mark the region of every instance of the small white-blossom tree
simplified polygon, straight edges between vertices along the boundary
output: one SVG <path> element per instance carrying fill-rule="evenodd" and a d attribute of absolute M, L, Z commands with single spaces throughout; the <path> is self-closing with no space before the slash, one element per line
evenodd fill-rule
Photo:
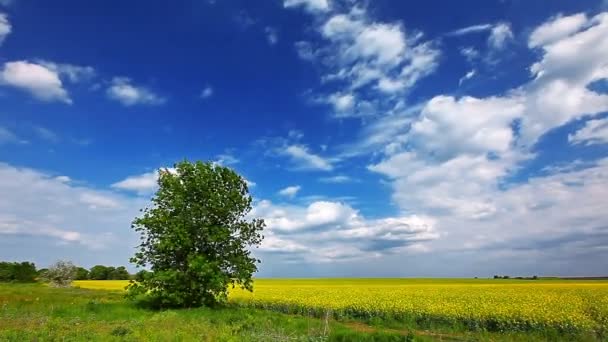
<path fill-rule="evenodd" d="M 44 279 L 51 283 L 51 285 L 58 287 L 68 287 L 76 276 L 77 268 L 72 262 L 68 261 L 59 260 L 48 268 L 44 275 Z"/>

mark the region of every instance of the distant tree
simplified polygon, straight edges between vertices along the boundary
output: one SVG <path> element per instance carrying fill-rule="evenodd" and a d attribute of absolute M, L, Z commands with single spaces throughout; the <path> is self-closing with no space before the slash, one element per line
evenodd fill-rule
<path fill-rule="evenodd" d="M 37 272 L 34 263 L 28 262 L 0 262 L 0 281 L 5 282 L 35 282 L 37 276 Z"/>
<path fill-rule="evenodd" d="M 499 279 L 502 278 L 498 275 L 494 275 L 493 278 L 495 279 Z"/>
<path fill-rule="evenodd" d="M 106 275 L 104 279 L 105 280 L 111 280 L 113 279 L 112 276 L 116 271 L 116 267 L 112 266 L 107 266 L 106 269 Z"/>
<path fill-rule="evenodd" d="M 537 274 L 536 276 L 535 274 L 532 278 L 533 280 L 537 280 L 538 278 Z"/>
<path fill-rule="evenodd" d="M 65 287 L 69 286 L 76 276 L 77 272 L 77 268 L 72 262 L 68 261 L 58 261 L 50 266 L 43 277 L 54 286 L 59 287 Z"/>
<path fill-rule="evenodd" d="M 132 227 L 142 235 L 139 250 L 130 261 L 141 267 L 149 266 L 152 272 L 139 282 L 131 281 L 127 291 L 131 297 L 145 296 L 152 305 L 162 307 L 172 306 L 191 307 L 203 305 L 213 305 L 224 302 L 227 298 L 228 285 L 252 290 L 252 275 L 257 269 L 258 260 L 251 256 L 250 247 L 259 245 L 262 239 L 261 232 L 265 225 L 262 219 L 247 220 L 252 200 L 245 180 L 231 169 L 212 163 L 183 161 L 174 166 L 176 171 L 160 170 L 158 182 L 159 188 L 152 200 L 152 206 L 144 210 L 142 215 L 133 221 Z"/>
<path fill-rule="evenodd" d="M 507 275 L 505 275 L 504 274 L 503 279 L 508 279 L 511 277 Z"/>
<path fill-rule="evenodd" d="M 100 265 L 95 265 L 90 269 L 89 274 L 89 279 L 94 280 L 107 280 L 108 278 L 108 269 L 106 266 Z"/>
<path fill-rule="evenodd" d="M 89 279 L 89 271 L 86 269 L 81 267 L 77 267 L 76 276 L 75 275 L 75 280 L 85 280 Z"/>
<path fill-rule="evenodd" d="M 121 267 L 113 268 L 112 266 L 112 270 L 108 270 L 108 279 L 113 280 L 128 280 L 130 279 L 130 275 L 127 270 L 124 266 L 119 266 Z"/>

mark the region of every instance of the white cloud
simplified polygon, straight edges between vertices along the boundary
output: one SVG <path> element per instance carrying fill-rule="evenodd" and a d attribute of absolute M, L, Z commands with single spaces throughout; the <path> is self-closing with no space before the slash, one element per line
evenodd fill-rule
<path fill-rule="evenodd" d="M 534 30 L 530 36 L 528 44 L 531 48 L 550 44 L 566 37 L 579 31 L 583 26 L 587 24 L 588 19 L 584 13 L 579 13 L 569 16 L 563 16 L 560 14 L 541 25 Z"/>
<path fill-rule="evenodd" d="M 260 251 L 268 253 L 288 253 L 300 261 L 315 262 L 328 262 L 345 261 L 377 257 L 387 254 L 406 251 L 438 238 L 433 218 L 422 216 L 404 216 L 369 220 L 364 218 L 353 208 L 340 202 L 324 201 L 316 201 L 305 207 L 274 204 L 268 201 L 261 201 L 254 206 L 251 216 L 264 218 L 267 227 Z"/>
<path fill-rule="evenodd" d="M 333 94 L 327 99 L 334 107 L 336 111 L 341 113 L 346 112 L 350 110 L 354 107 L 355 103 L 355 98 L 353 94 Z"/>
<path fill-rule="evenodd" d="M 355 182 L 356 180 L 348 176 L 342 175 L 336 175 L 338 176 L 324 177 L 320 178 L 319 181 L 325 183 L 335 183 L 337 184 L 342 183 L 346 183 Z"/>
<path fill-rule="evenodd" d="M 284 0 L 283 4 L 285 8 L 298 7 L 302 6 L 308 11 L 314 13 L 323 12 L 328 11 L 330 7 L 329 2 L 331 0 Z"/>
<path fill-rule="evenodd" d="M 448 33 L 447 34 L 447 35 L 452 36 L 458 36 L 465 35 L 473 33 L 482 32 L 490 30 L 493 28 L 493 24 L 477 24 L 479 25 L 474 25 L 454 30 Z"/>
<path fill-rule="evenodd" d="M 464 47 L 460 49 L 460 53 L 471 63 L 475 61 L 479 56 L 479 51 L 472 47 Z"/>
<path fill-rule="evenodd" d="M 445 35 L 450 36 L 460 36 L 474 33 L 487 32 L 489 31 L 488 44 L 491 48 L 499 50 L 504 48 L 506 44 L 514 38 L 510 24 L 505 22 L 500 22 L 495 24 L 489 24 L 487 23 L 469 26 L 449 32 Z M 466 48 L 460 52 L 470 60 L 477 56 L 477 51 L 472 48 Z"/>
<path fill-rule="evenodd" d="M 91 80 L 96 74 L 95 69 L 89 66 L 81 66 L 70 64 L 60 64 L 48 61 L 41 60 L 36 62 L 37 63 L 52 71 L 56 73 L 60 76 L 65 76 L 70 82 L 75 83 Z"/>
<path fill-rule="evenodd" d="M 227 166 L 237 164 L 241 161 L 240 160 L 232 155 L 233 154 L 225 153 L 217 156 L 216 159 L 215 163 L 216 163 L 223 166 Z"/>
<path fill-rule="evenodd" d="M 509 41 L 513 40 L 513 34 L 511 30 L 511 27 L 509 23 L 499 23 L 492 27 L 490 34 L 488 38 L 488 43 L 492 48 L 500 50 L 504 48 Z"/>
<path fill-rule="evenodd" d="M 132 81 L 128 78 L 122 77 L 114 77 L 111 83 L 107 90 L 107 94 L 109 98 L 117 101 L 126 106 L 140 105 L 160 105 L 166 103 L 166 98 L 154 93 L 150 90 L 144 87 L 132 85 Z"/>
<path fill-rule="evenodd" d="M 306 41 L 299 41 L 293 44 L 299 57 L 300 58 L 307 61 L 313 61 L 316 57 L 316 52 L 313 47 L 311 43 Z"/>
<path fill-rule="evenodd" d="M 587 121 L 584 126 L 573 134 L 568 135 L 568 141 L 574 144 L 583 144 L 587 145 L 600 144 L 604 144 L 608 143 L 608 118 L 599 119 L 591 120 Z"/>
<path fill-rule="evenodd" d="M 332 163 L 328 160 L 323 158 L 318 155 L 311 153 L 307 147 L 303 145 L 290 145 L 284 147 L 279 153 L 289 156 L 293 162 L 298 168 L 306 170 L 314 170 L 331 171 L 333 167 Z"/>
<path fill-rule="evenodd" d="M 52 250 L 60 255 L 67 253 L 78 263 L 84 255 L 93 254 L 90 250 L 126 248 L 123 243 L 131 244 L 136 242 L 129 233 L 129 223 L 137 213 L 137 209 L 143 204 L 138 200 L 131 200 L 112 193 L 83 187 L 73 186 L 67 181 L 68 177 L 62 176 L 57 177 L 27 168 L 19 168 L 0 162 L 0 191 L 3 195 L 0 201 L 0 231 L 1 257 L 26 257 L 22 251 L 14 249 L 10 241 L 26 235 L 29 239 L 42 238 L 43 247 L 36 251 L 21 243 L 18 247 L 26 251 L 28 259 L 36 259 L 44 265 L 50 262 L 41 256 Z M 57 258 L 58 254 L 46 256 L 50 258 Z M 124 258 L 128 257 L 127 253 L 119 253 Z M 98 255 L 96 261 L 100 262 L 108 259 L 100 259 Z M 60 250 L 56 250 L 56 244 L 61 244 Z M 70 245 L 69 252 L 65 244 Z"/>
<path fill-rule="evenodd" d="M 2 13 L 0 13 L 0 45 L 3 45 L 2 44 L 6 38 L 11 32 L 12 31 L 12 27 L 10 23 L 6 14 Z"/>
<path fill-rule="evenodd" d="M 158 171 L 155 171 L 133 176 L 130 176 L 123 180 L 113 184 L 112 183 L 112 187 L 117 189 L 133 191 L 140 193 L 147 193 L 155 191 L 157 187 Z"/>
<path fill-rule="evenodd" d="M 598 93 L 588 88 L 591 83 L 608 77 L 608 69 L 605 64 L 605 53 L 608 49 L 608 13 L 603 13 L 589 19 L 582 27 L 580 31 L 570 34 L 539 47 L 544 52 L 541 60 L 533 64 L 530 69 L 535 79 L 529 84 L 524 86 L 520 91 L 525 97 L 527 110 L 522 120 L 522 144 L 531 145 L 541 136 L 552 128 L 560 126 L 572 120 L 585 116 L 608 111 L 608 95 Z M 552 19 L 540 26 L 552 27 L 562 19 L 558 17 Z"/>
<path fill-rule="evenodd" d="M 422 35 L 414 32 L 407 36 L 404 26 L 397 22 L 393 23 L 373 21 L 364 8 L 354 6 L 348 13 L 336 13 L 322 19 L 318 29 L 319 34 L 325 39 L 316 48 L 307 42 L 299 42 L 296 47 L 302 59 L 318 62 L 323 68 L 322 82 L 336 86 L 332 94 L 320 95 L 321 101 L 332 105 L 335 117 L 359 117 L 377 115 L 393 105 L 421 79 L 433 73 L 437 67 L 440 53 L 433 42 L 421 42 Z M 379 101 L 377 95 L 389 95 L 393 97 Z M 376 91 L 369 92 L 370 87 Z"/>
<path fill-rule="evenodd" d="M 58 176 L 54 178 L 56 179 L 54 180 L 56 180 L 63 183 L 68 183 L 72 181 L 70 177 L 66 176 Z"/>
<path fill-rule="evenodd" d="M 435 217 L 438 231 L 451 238 L 434 240 L 427 246 L 432 250 L 468 249 L 489 255 L 491 250 L 504 248 L 514 253 L 527 249 L 543 252 L 551 248 L 553 255 L 569 255 L 591 252 L 593 241 L 606 236 L 602 231 L 608 223 L 607 208 L 602 197 L 608 187 L 608 160 L 601 160 L 588 165 L 557 169 L 550 174 L 520 183 L 502 183 L 526 161 L 533 157 L 533 147 L 544 134 L 574 120 L 608 110 L 608 96 L 589 89 L 588 84 L 608 77 L 604 54 L 608 49 L 608 14 L 601 14 L 575 25 L 577 29 L 556 29 L 559 16 L 540 26 L 553 28 L 557 33 L 545 29 L 533 31 L 529 44 L 542 50 L 541 58 L 530 68 L 535 79 L 506 93 L 482 98 L 466 97 L 458 98 L 442 95 L 432 98 L 420 109 L 420 115 L 407 121 L 404 117 L 401 130 L 382 134 L 368 131 L 367 139 L 374 137 L 386 147 L 383 160 L 369 166 L 369 170 L 387 176 L 393 189 L 393 200 L 402 210 Z M 606 118 L 587 121 L 583 127 L 569 136 L 571 143 L 590 143 L 606 141 Z M 377 127 L 389 127 L 401 116 L 389 116 L 379 121 L 388 123 Z M 395 147 L 394 140 L 402 140 Z"/>
<path fill-rule="evenodd" d="M 111 209 L 119 207 L 119 202 L 110 197 L 98 193 L 90 192 L 83 192 L 80 197 L 80 199 L 83 203 L 88 205 L 90 209 Z M 56 179 L 60 181 L 62 180 Z"/>
<path fill-rule="evenodd" d="M 288 187 L 281 189 L 278 193 L 279 195 L 290 198 L 294 198 L 301 189 L 301 186 L 288 186 Z"/>
<path fill-rule="evenodd" d="M 266 27 L 264 31 L 266 35 L 267 40 L 270 45 L 275 45 L 277 44 L 279 39 L 278 30 L 275 28 L 269 26 L 267 27 Z"/>
<path fill-rule="evenodd" d="M 209 85 L 208 85 L 201 91 L 200 96 L 200 98 L 203 99 L 207 99 L 214 95 L 214 88 Z"/>
<path fill-rule="evenodd" d="M 465 97 L 457 100 L 448 96 L 437 96 L 429 101 L 422 110 L 420 118 L 412 124 L 408 141 L 418 149 L 442 158 L 450 158 L 461 154 L 504 153 L 510 150 L 514 137 L 511 127 L 511 123 L 522 115 L 524 108 L 519 98 L 491 98 L 479 99 L 471 97 Z"/>
<path fill-rule="evenodd" d="M 461 85 L 466 81 L 472 78 L 476 75 L 476 70 L 474 69 L 466 73 L 459 81 L 459 85 Z"/>
<path fill-rule="evenodd" d="M 57 72 L 50 69 L 42 65 L 24 61 L 6 62 L 0 74 L 0 84 L 10 86 L 24 90 L 30 93 L 35 97 L 44 101 L 58 101 L 68 103 L 73 103 L 63 85 L 63 84 Z"/>

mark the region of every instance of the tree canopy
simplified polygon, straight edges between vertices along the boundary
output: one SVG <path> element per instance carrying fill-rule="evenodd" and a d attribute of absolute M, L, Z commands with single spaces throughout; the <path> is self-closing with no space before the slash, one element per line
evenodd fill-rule
<path fill-rule="evenodd" d="M 134 220 L 132 226 L 141 236 L 141 242 L 136 253 L 130 261 L 141 267 L 149 267 L 151 272 L 143 274 L 141 281 L 132 281 L 128 288 L 129 295 L 135 297 L 145 297 L 151 304 L 161 307 L 175 306 L 188 307 L 219 304 L 226 300 L 229 286 L 252 290 L 252 277 L 260 261 L 252 256 L 250 248 L 259 245 L 263 237 L 261 233 L 265 225 L 263 220 L 248 218 L 252 202 L 246 181 L 232 169 L 208 162 L 192 162 L 184 161 L 175 165 L 174 170 L 159 170 L 158 189 L 150 206 L 142 211 L 142 215 Z"/>

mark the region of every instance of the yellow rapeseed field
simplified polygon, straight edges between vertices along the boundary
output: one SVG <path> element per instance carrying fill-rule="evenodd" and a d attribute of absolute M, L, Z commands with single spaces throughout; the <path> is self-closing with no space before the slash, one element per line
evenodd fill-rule
<path fill-rule="evenodd" d="M 414 323 L 420 325 L 440 323 L 464 325 L 468 329 L 480 329 L 498 331 L 525 331 L 551 329 L 567 332 L 590 331 L 608 331 L 608 282 L 600 281 L 523 280 L 419 279 L 257 279 L 253 293 L 237 290 L 231 292 L 230 301 L 239 305 L 270 309 L 290 313 L 323 315 L 330 311 L 335 318 L 388 319 Z M 77 286 L 90 288 L 121 289 L 126 285 L 126 281 L 76 281 Z"/>

